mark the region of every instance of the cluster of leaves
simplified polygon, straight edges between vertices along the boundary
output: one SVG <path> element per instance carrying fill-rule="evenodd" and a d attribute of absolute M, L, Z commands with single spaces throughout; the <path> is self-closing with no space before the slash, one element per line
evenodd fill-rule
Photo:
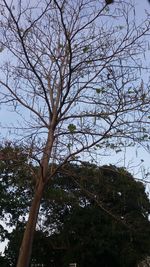
<path fill-rule="evenodd" d="M 2 220 L 6 219 L 6 223 L 10 226 L 12 226 L 17 222 L 21 215 L 22 217 L 26 215 L 29 209 L 30 203 L 32 198 L 33 188 L 35 181 L 33 181 L 33 169 L 36 171 L 35 167 L 30 168 L 30 164 L 28 162 L 28 158 L 25 152 L 19 147 L 14 147 L 8 144 L 4 147 L 1 147 L 1 152 L 4 156 L 3 160 L 0 161 L 0 193 L 1 197 L 0 206 L 0 217 Z M 32 168 L 32 173 L 31 171 Z"/>

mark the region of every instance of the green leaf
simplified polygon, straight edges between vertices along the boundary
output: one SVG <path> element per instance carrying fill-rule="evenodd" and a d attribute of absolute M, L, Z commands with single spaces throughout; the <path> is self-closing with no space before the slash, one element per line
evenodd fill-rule
<path fill-rule="evenodd" d="M 103 87 L 101 88 L 96 88 L 96 93 L 100 94 L 101 92 L 102 94 L 105 93 L 105 89 Z"/>
<path fill-rule="evenodd" d="M 89 46 L 85 46 L 83 49 L 84 54 L 85 53 L 89 50 Z"/>
<path fill-rule="evenodd" d="M 72 145 L 71 143 L 68 143 L 67 148 L 68 146 L 69 151 Z"/>
<path fill-rule="evenodd" d="M 68 126 L 68 130 L 72 133 L 76 130 L 76 126 L 73 124 L 69 124 Z"/>
<path fill-rule="evenodd" d="M 110 143 L 110 148 L 113 149 L 115 149 L 115 145 L 112 143 L 111 145 Z"/>
<path fill-rule="evenodd" d="M 99 94 L 101 91 L 101 89 L 98 89 L 97 87 L 96 92 Z"/>

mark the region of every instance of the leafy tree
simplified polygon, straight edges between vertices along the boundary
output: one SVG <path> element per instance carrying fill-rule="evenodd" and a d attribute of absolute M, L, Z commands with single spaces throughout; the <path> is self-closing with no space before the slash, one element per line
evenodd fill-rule
<path fill-rule="evenodd" d="M 58 208 L 61 204 L 61 196 L 54 206 L 53 213 L 48 220 L 48 210 L 46 217 L 48 221 L 47 225 L 48 226 L 53 216 L 56 216 L 54 220 L 59 222 L 57 231 L 62 240 L 63 244 L 67 244 L 68 249 L 66 253 L 63 261 L 66 265 L 73 261 L 77 262 L 79 266 L 117 266 L 137 266 L 137 263 L 149 253 L 150 249 L 150 241 L 149 237 L 150 229 L 150 224 L 148 219 L 150 208 L 150 204 L 144 188 L 143 184 L 135 181 L 131 175 L 126 170 L 112 166 L 105 166 L 98 168 L 95 166 L 88 166 L 82 167 L 75 167 L 76 171 L 71 168 L 71 172 L 76 173 L 73 177 L 73 182 L 62 178 L 62 184 L 58 179 L 58 189 L 63 188 L 62 196 L 68 190 L 66 197 L 62 207 L 59 212 Z M 70 195 L 70 201 L 67 200 L 68 194 Z M 51 209 L 52 207 L 47 206 Z"/>
<path fill-rule="evenodd" d="M 22 148 L 16 146 L 14 147 L 9 144 L 6 144 L 5 147 L 0 147 L 3 154 L 7 155 L 7 160 L 0 161 L 0 193 L 1 197 L 0 206 L 0 217 L 3 221 L 5 217 L 7 222 L 9 226 L 14 225 L 18 221 L 20 216 L 25 217 L 29 210 L 34 184 L 35 182 L 33 176 L 33 165 L 31 172 L 30 166 L 26 153 L 24 153 Z M 36 167 L 34 169 L 36 172 Z"/>
<path fill-rule="evenodd" d="M 78 263 L 78 266 L 95 266 L 100 265 L 104 266 L 133 267 L 140 261 L 148 255 L 150 250 L 150 224 L 148 218 L 150 210 L 150 204 L 143 185 L 141 182 L 136 182 L 132 176 L 125 169 L 112 166 L 107 166 L 99 167 L 85 163 L 80 166 L 76 165 L 66 165 L 51 182 L 51 187 L 45 191 L 40 212 L 44 220 L 39 222 L 35 237 L 35 242 L 33 246 L 32 259 L 32 263 L 40 263 L 46 266 L 65 266 L 74 261 Z M 16 267 L 18 251 L 20 245 L 24 227 L 24 223 L 17 223 L 16 227 L 12 233 L 6 235 L 9 240 L 8 246 L 5 251 L 5 258 L 9 263 L 10 266 Z M 27 206 L 20 202 L 20 214 L 22 214 L 22 206 Z M 20 186 L 20 180 L 15 178 L 16 182 L 15 187 L 17 187 L 17 181 L 19 182 L 18 187 Z M 10 179 L 10 185 L 14 178 L 11 174 Z M 21 202 L 27 202 L 22 197 Z M 8 190 L 7 195 L 11 194 Z"/>
<path fill-rule="evenodd" d="M 89 158 L 102 150 L 111 148 L 118 150 L 124 145 L 124 140 L 129 140 L 129 145 L 149 140 L 149 88 L 141 79 L 141 72 L 143 68 L 142 55 L 146 50 L 147 45 L 144 36 L 148 34 L 150 29 L 149 17 L 139 25 L 135 24 L 133 7 L 130 1 L 117 3 L 108 7 L 108 2 L 95 0 L 63 1 L 52 0 L 36 1 L 15 1 L 1 0 L 0 5 L 0 96 L 0 104 L 16 114 L 16 121 L 12 127 L 9 125 L 8 129 L 12 139 L 17 135 L 16 143 L 21 144 L 26 150 L 29 161 L 37 161 L 40 167 L 38 173 L 32 172 L 35 179 L 32 201 L 18 260 L 17 267 L 28 267 L 32 248 L 33 238 L 43 195 L 53 176 L 57 173 L 58 169 L 68 161 L 72 161 L 85 156 Z M 0 154 L 0 158 L 4 160 L 4 155 Z M 54 165 L 49 170 L 49 164 Z M 20 156 L 15 154 L 17 159 Z"/>

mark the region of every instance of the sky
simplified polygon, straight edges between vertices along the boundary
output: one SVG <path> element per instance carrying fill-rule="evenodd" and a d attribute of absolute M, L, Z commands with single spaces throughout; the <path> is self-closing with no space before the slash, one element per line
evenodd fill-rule
<path fill-rule="evenodd" d="M 137 147 L 133 148 L 124 148 L 122 153 L 117 154 L 114 152 L 106 157 L 103 157 L 102 161 L 100 163 L 101 165 L 110 163 L 113 164 L 119 164 L 117 165 L 128 167 L 129 172 L 130 170 L 134 175 L 134 176 L 140 179 L 142 179 L 142 172 L 147 171 L 149 170 L 150 166 L 149 161 L 150 163 L 149 157 L 149 153 L 142 147 L 139 148 Z M 140 21 L 144 19 L 145 10 L 148 10 L 150 14 L 150 5 L 147 0 L 137 0 L 135 1 L 136 5 L 136 17 L 138 21 Z M 5 123 L 8 121 L 15 122 L 16 117 L 15 119 L 14 113 L 13 115 L 12 112 L 7 110 L 3 108 L 3 109 L 0 110 L 0 124 Z M 0 251 L 3 251 L 5 243 L 4 244 L 0 244 Z M 143 78 L 142 76 L 143 79 L 148 79 L 146 72 Z M 9 135 L 4 130 L 5 136 L 9 138 Z M 150 191 L 149 188 L 149 183 L 147 183 L 147 190 Z M 150 182 L 150 178 L 149 176 L 149 180 Z"/>
<path fill-rule="evenodd" d="M 127 168 L 134 176 L 135 177 L 139 179 L 142 179 L 144 175 L 144 172 L 146 172 L 150 171 L 150 155 L 148 151 L 144 148 L 144 143 L 142 148 L 142 146 L 137 146 L 133 148 L 125 148 L 122 153 L 116 154 L 115 152 L 108 156 L 103 158 L 102 165 L 105 164 L 109 163 L 113 164 L 117 164 L 121 166 L 127 167 Z M 150 4 L 148 0 L 135 0 L 135 9 L 136 11 L 135 16 L 138 22 L 144 20 L 145 15 L 145 11 L 149 13 L 150 13 Z M 148 176 L 147 183 L 147 191 L 150 191 L 150 183 L 149 185 L 150 180 L 150 176 Z M 146 73 L 141 78 L 145 79 L 143 80 L 147 80 L 149 79 L 149 75 L 150 74 Z M 147 58 L 144 60 L 148 59 L 149 60 L 150 59 L 150 55 L 148 56 L 147 54 Z M 148 38 L 150 39 L 150 35 Z"/>

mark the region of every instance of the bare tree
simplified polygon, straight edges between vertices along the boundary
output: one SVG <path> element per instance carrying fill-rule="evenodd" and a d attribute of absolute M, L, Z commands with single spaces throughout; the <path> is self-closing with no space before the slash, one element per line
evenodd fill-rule
<path fill-rule="evenodd" d="M 144 36 L 149 34 L 150 26 L 148 19 L 139 25 L 135 24 L 134 9 L 131 3 L 118 3 L 108 7 L 106 1 L 88 0 L 59 0 L 27 1 L 21 0 L 17 1 L 1 0 L 0 7 L 0 97 L 1 105 L 7 105 L 18 115 L 18 124 L 14 125 L 15 132 L 17 131 L 18 139 L 26 149 L 29 159 L 34 159 L 39 163 L 40 169 L 36 179 L 36 186 L 22 243 L 20 250 L 17 267 L 29 267 L 33 238 L 39 211 L 40 204 L 43 193 L 51 177 L 55 175 L 59 167 L 69 161 L 80 160 L 94 158 L 95 154 L 110 148 L 119 148 L 124 145 L 124 141 L 128 140 L 129 144 L 149 140 L 149 106 L 150 96 L 149 87 L 145 85 L 141 78 L 141 72 L 144 68 L 142 58 L 147 46 Z M 54 166 L 49 170 L 49 163 Z M 1 159 L 5 158 L 1 154 Z"/>

